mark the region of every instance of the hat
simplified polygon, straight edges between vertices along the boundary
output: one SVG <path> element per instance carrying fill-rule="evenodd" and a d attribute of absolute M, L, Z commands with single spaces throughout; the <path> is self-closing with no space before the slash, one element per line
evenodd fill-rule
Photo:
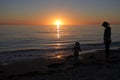
<path fill-rule="evenodd" d="M 105 21 L 106 22 L 103 22 L 102 26 L 107 26 L 111 24 L 109 23 Z"/>

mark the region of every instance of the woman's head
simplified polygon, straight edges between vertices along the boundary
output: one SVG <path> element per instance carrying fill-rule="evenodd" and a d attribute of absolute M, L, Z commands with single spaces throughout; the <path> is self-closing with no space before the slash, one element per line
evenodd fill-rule
<path fill-rule="evenodd" d="M 102 23 L 102 26 L 109 26 L 111 24 L 106 21 Z"/>

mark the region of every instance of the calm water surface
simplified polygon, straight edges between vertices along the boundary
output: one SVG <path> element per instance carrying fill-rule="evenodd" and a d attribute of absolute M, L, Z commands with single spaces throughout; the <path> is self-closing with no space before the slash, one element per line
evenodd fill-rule
<path fill-rule="evenodd" d="M 104 28 L 100 26 L 19 26 L 5 25 L 1 25 L 0 28 L 0 51 L 12 50 L 27 49 L 48 49 L 52 48 L 55 49 L 67 47 L 74 44 L 74 42 L 78 41 L 82 44 L 87 44 L 102 43 L 103 41 L 103 34 Z M 112 26 L 112 41 L 115 42 L 120 41 L 120 36 L 119 38 L 120 32 L 120 26 Z"/>

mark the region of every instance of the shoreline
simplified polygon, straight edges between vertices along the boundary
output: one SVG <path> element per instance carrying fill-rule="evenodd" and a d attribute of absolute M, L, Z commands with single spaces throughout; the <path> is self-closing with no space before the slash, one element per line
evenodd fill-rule
<path fill-rule="evenodd" d="M 66 57 L 70 55 L 73 55 L 72 49 L 64 49 L 60 50 L 62 49 L 58 50 L 47 50 L 49 51 L 44 50 L 43 52 L 41 49 L 30 49 L 26 50 L 21 50 L 9 51 L 5 51 L 0 53 L 0 63 L 5 63 L 5 64 L 9 63 L 13 63 L 14 62 L 29 59 L 27 60 L 32 59 L 45 59 L 43 58 L 47 59 L 56 58 L 62 57 Z M 93 53 L 97 51 L 104 51 L 104 49 L 98 48 L 95 49 L 91 48 L 85 48 L 87 49 L 82 49 L 82 52 L 78 53 L 80 54 L 89 53 Z M 119 46 L 117 47 L 111 47 L 111 50 L 119 48 Z M 44 51 L 45 51 L 46 51 L 45 53 Z M 42 54 L 43 53 L 45 54 Z"/>

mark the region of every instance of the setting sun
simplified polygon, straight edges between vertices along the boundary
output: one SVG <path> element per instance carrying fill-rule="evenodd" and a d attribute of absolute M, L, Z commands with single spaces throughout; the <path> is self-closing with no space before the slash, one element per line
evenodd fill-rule
<path fill-rule="evenodd" d="M 56 20 L 55 22 L 55 26 L 56 24 L 58 26 L 63 24 L 60 20 Z"/>

